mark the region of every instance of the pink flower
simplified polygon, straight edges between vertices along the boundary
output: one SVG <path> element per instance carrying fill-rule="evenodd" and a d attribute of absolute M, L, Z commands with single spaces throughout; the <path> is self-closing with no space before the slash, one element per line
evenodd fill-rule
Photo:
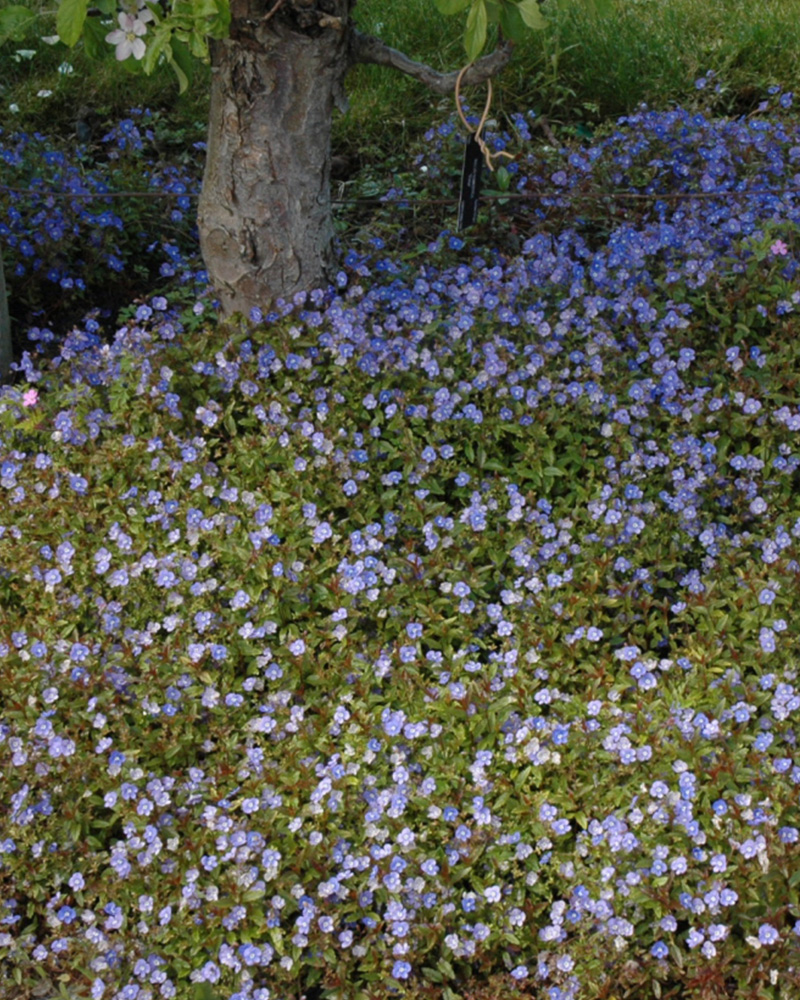
<path fill-rule="evenodd" d="M 38 401 L 38 391 L 32 387 L 23 394 L 22 403 L 23 407 L 30 407 L 35 405 Z"/>
<path fill-rule="evenodd" d="M 134 15 L 123 12 L 118 15 L 118 20 L 120 28 L 107 34 L 105 40 L 116 47 L 116 59 L 122 61 L 133 55 L 134 59 L 140 60 L 144 57 L 146 46 L 141 36 L 145 35 L 147 31 L 146 22 L 153 20 L 153 15 L 151 11 L 145 8 Z"/>
<path fill-rule="evenodd" d="M 776 256 L 780 255 L 783 256 L 788 254 L 788 247 L 782 240 L 777 240 L 770 246 L 770 252 Z"/>

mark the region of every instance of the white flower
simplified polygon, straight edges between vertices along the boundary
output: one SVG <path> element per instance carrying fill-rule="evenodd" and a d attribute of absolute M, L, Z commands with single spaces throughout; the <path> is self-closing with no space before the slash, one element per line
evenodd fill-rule
<path fill-rule="evenodd" d="M 120 28 L 107 34 L 105 40 L 116 47 L 116 59 L 121 62 L 133 55 L 136 60 L 140 60 L 144 57 L 146 46 L 142 38 L 147 32 L 146 22 L 153 20 L 153 13 L 147 9 L 137 11 L 135 16 L 129 13 L 119 13 L 118 18 Z"/>

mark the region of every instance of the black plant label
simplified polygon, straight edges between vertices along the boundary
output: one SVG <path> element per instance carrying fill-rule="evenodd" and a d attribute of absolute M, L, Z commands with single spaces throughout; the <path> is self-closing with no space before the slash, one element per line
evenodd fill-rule
<path fill-rule="evenodd" d="M 470 138 L 465 147 L 463 161 L 457 227 L 458 231 L 470 226 L 477 220 L 483 159 L 483 154 L 478 143 L 474 138 Z"/>

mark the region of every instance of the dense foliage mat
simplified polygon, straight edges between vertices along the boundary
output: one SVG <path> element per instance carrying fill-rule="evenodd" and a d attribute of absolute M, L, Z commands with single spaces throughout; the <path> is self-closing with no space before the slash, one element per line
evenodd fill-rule
<path fill-rule="evenodd" d="M 379 252 L 348 255 L 337 285 L 229 326 L 216 324 L 209 302 L 181 311 L 160 295 L 139 306 L 107 345 L 92 330 L 74 329 L 52 365 L 27 354 L 0 400 L 2 513 L 0 517 L 0 887 L 0 967 L 5 997 L 49 983 L 75 997 L 455 997 L 792 997 L 800 985 L 797 716 L 800 500 L 798 493 L 797 197 L 791 187 L 800 133 L 779 115 L 722 123 L 680 111 L 639 113 L 594 145 L 571 153 L 548 180 L 560 193 L 524 224 L 542 223 L 514 258 L 471 251 L 445 234 L 416 272 Z M 578 216 L 578 200 L 605 171 L 619 191 L 651 189 L 661 200 L 628 219 Z M 524 191 L 543 183 L 531 167 L 514 181 Z"/>

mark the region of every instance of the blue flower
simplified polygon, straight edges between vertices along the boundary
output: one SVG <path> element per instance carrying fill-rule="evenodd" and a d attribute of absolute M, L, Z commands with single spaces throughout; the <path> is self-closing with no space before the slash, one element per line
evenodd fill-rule
<path fill-rule="evenodd" d="M 651 947 L 650 951 L 652 956 L 657 959 L 663 959 L 667 957 L 669 953 L 668 946 L 661 940 L 657 940 Z"/>
<path fill-rule="evenodd" d="M 317 525 L 313 533 L 312 538 L 314 543 L 318 544 L 332 537 L 333 532 L 329 522 L 324 521 Z"/>
<path fill-rule="evenodd" d="M 398 979 L 407 979 L 410 975 L 413 967 L 406 961 L 399 960 L 394 963 L 392 971 L 393 978 Z"/>
<path fill-rule="evenodd" d="M 767 946 L 774 944 L 779 940 L 780 936 L 778 931 L 770 924 L 764 923 L 759 928 L 758 935 L 758 939 L 761 944 Z"/>
<path fill-rule="evenodd" d="M 406 715 L 402 710 L 394 711 L 387 707 L 383 710 L 381 718 L 384 731 L 388 736 L 396 736 L 401 732 L 406 720 Z"/>
<path fill-rule="evenodd" d="M 66 924 L 72 923 L 77 917 L 76 911 L 72 907 L 64 905 L 57 911 L 56 916 L 59 921 Z"/>
<path fill-rule="evenodd" d="M 762 627 L 759 633 L 759 640 L 762 650 L 766 653 L 770 653 L 774 652 L 776 648 L 775 635 L 774 631 L 770 628 Z"/>

